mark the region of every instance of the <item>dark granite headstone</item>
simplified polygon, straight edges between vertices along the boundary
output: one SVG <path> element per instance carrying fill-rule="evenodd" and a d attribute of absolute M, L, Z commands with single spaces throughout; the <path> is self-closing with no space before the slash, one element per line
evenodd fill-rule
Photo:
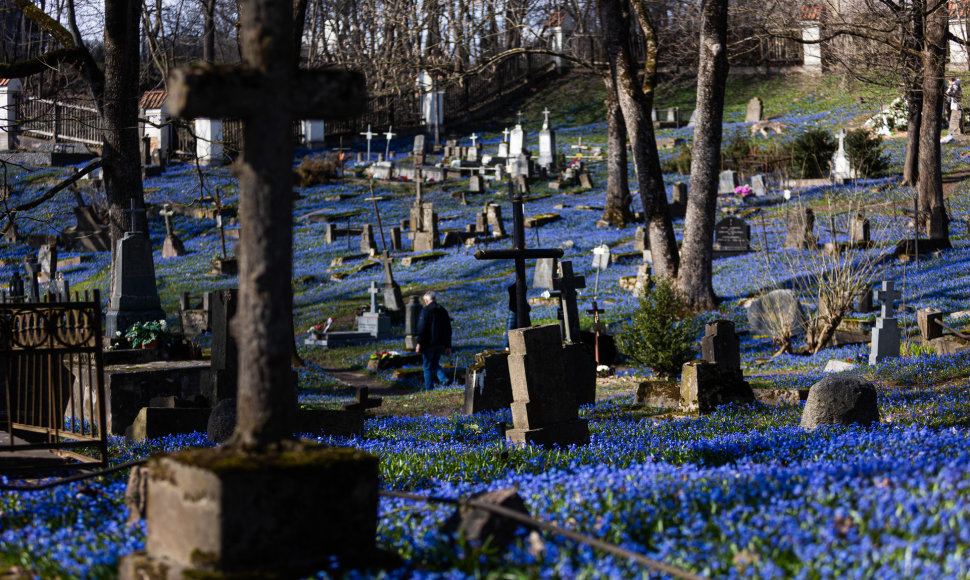
<path fill-rule="evenodd" d="M 236 397 L 237 380 L 238 350 L 235 340 L 230 331 L 230 322 L 236 311 L 238 304 L 238 289 L 224 289 L 208 293 L 208 300 L 210 320 L 210 327 L 212 332 L 211 351 L 211 364 L 209 376 L 202 388 L 203 394 L 213 407 L 224 399 Z"/>
<path fill-rule="evenodd" d="M 106 335 L 110 337 L 115 335 L 116 330 L 124 333 L 133 323 L 141 321 L 152 321 L 164 319 L 165 315 L 161 308 L 154 273 L 151 243 L 147 236 L 139 232 L 128 232 L 116 244 L 113 292 L 110 299 L 108 312 L 106 316 Z"/>
<path fill-rule="evenodd" d="M 750 226 L 742 219 L 734 216 L 730 216 L 721 220 L 715 225 L 714 240 L 714 250 L 727 253 L 742 253 L 750 251 Z"/>

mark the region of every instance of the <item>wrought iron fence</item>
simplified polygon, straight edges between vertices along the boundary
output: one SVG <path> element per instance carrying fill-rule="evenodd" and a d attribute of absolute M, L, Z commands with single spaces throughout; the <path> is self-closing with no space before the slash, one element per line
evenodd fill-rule
<path fill-rule="evenodd" d="M 101 304 L 99 291 L 79 297 L 77 293 L 68 301 L 54 301 L 50 294 L 44 302 L 24 302 L 19 298 L 5 297 L 0 305 L 0 379 L 4 393 L 0 405 L 0 425 L 10 438 L 0 451 L 30 451 L 47 450 L 90 466 L 107 463 L 107 438 L 102 356 Z"/>

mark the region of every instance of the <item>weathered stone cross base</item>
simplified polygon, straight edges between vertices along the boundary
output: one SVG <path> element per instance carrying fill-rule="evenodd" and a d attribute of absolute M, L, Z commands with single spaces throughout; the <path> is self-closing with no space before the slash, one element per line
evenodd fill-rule
<path fill-rule="evenodd" d="M 687 412 L 711 413 L 719 406 L 730 403 L 751 403 L 755 400 L 753 391 L 740 370 L 719 369 L 716 363 L 700 360 L 685 363 L 682 368 L 681 391 L 681 409 Z"/>
<path fill-rule="evenodd" d="M 533 443 L 547 447 L 553 446 L 584 445 L 590 442 L 588 422 L 577 418 L 581 395 L 573 384 L 577 375 L 588 375 L 592 377 L 595 390 L 595 368 L 591 367 L 592 373 L 576 373 L 574 363 L 567 358 L 569 352 L 563 346 L 561 332 L 558 323 L 509 331 L 510 353 L 508 357 L 508 363 L 513 399 L 511 406 L 514 428 L 506 432 L 507 441 L 517 444 Z"/>
<path fill-rule="evenodd" d="M 285 450 L 245 455 L 223 448 L 189 450 L 151 460 L 149 466 L 146 551 L 123 557 L 119 570 L 121 580 L 204 578 L 300 577 L 327 567 L 330 557 L 335 555 L 343 566 L 375 565 L 378 495 L 378 458 L 358 450 L 287 443 Z"/>

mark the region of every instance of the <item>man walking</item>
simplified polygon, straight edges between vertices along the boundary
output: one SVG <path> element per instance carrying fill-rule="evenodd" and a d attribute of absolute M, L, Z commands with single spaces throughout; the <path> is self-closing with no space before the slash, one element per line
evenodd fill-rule
<path fill-rule="evenodd" d="M 417 335 L 416 352 L 422 354 L 423 363 L 425 388 L 429 389 L 438 384 L 444 385 L 448 383 L 446 375 L 439 365 L 439 361 L 442 355 L 450 356 L 451 352 L 452 331 L 450 317 L 446 309 L 436 302 L 436 291 L 430 290 L 423 295 L 423 300 L 425 305 L 420 314 L 417 325 Z"/>

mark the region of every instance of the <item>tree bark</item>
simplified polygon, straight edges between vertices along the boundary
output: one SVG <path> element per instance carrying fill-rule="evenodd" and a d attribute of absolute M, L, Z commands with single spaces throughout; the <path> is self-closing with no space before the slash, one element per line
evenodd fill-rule
<path fill-rule="evenodd" d="M 626 132 L 622 113 L 611 78 L 604 78 L 607 91 L 606 107 L 607 111 L 607 182 L 604 212 L 600 222 L 622 228 L 634 218 L 631 207 L 632 197 L 629 190 L 627 145 Z"/>
<path fill-rule="evenodd" d="M 695 124 L 691 163 L 691 171 L 681 254 L 682 261 L 677 280 L 677 289 L 693 311 L 704 311 L 714 309 L 717 300 L 712 283 L 713 239 L 720 158 L 725 87 L 728 71 L 727 46 L 727 0 L 705 0 L 701 9 L 701 26 Z"/>
<path fill-rule="evenodd" d="M 948 226 L 943 197 L 940 136 L 941 130 L 941 112 L 944 94 L 943 88 L 944 84 L 948 19 L 946 2 L 942 4 L 926 16 L 925 43 L 923 54 L 923 100 L 920 136 L 918 194 L 920 215 L 916 217 L 918 224 L 923 225 L 925 233 L 930 239 L 948 241 Z"/>
<path fill-rule="evenodd" d="M 105 6 L 104 44 L 105 56 L 103 119 L 105 126 L 103 153 L 105 193 L 109 204 L 110 230 L 113 245 L 130 228 L 134 231 L 148 232 L 145 214 L 127 212 L 132 201 L 139 209 L 144 207 L 139 137 L 137 120 L 139 95 L 138 87 L 139 67 L 139 28 L 141 3 L 124 0 L 106 0 Z"/>
<path fill-rule="evenodd" d="M 923 100 L 922 85 L 924 75 L 920 55 L 924 47 L 924 22 L 925 0 L 913 0 L 908 21 L 904 26 L 904 61 L 907 75 L 906 88 L 906 96 L 908 104 L 908 120 L 902 184 L 913 186 L 917 185 L 919 173 L 919 145 L 921 129 Z"/>
<path fill-rule="evenodd" d="M 615 87 L 632 151 L 632 155 L 645 216 L 654 271 L 657 276 L 672 279 L 676 278 L 679 261 L 679 256 L 667 202 L 661 167 L 650 112 L 652 108 L 652 92 L 645 94 L 638 82 L 637 70 L 630 47 L 631 14 L 622 8 L 619 0 L 599 0 L 600 18 L 609 61 L 612 81 Z"/>
<path fill-rule="evenodd" d="M 202 60 L 206 63 L 215 63 L 215 10 L 216 0 L 203 0 L 203 55 Z"/>
<path fill-rule="evenodd" d="M 231 444 L 246 449 L 265 448 L 292 437 L 296 400 L 290 361 L 292 338 L 292 167 L 291 116 L 286 107 L 270 106 L 246 119 L 244 131 L 245 150 L 236 164 L 236 174 L 239 180 L 239 212 L 241 228 L 239 289 L 240 307 L 233 321 L 233 332 L 239 346 L 239 365 L 247 370 L 238 377 L 237 424 Z M 272 0 L 249 0 L 240 6 L 242 65 L 258 72 L 272 85 L 285 88 L 291 84 L 293 71 L 292 5 Z"/>

